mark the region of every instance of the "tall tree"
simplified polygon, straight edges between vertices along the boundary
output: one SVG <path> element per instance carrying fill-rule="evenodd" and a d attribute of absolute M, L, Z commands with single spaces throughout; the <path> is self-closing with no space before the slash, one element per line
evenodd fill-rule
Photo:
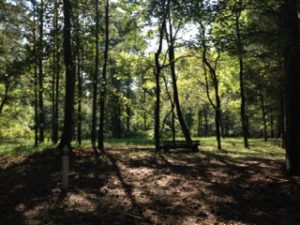
<path fill-rule="evenodd" d="M 208 47 L 204 39 L 202 42 L 202 48 L 203 48 L 202 52 L 202 56 L 205 80 L 205 85 L 207 96 L 211 105 L 215 112 L 215 126 L 216 134 L 218 149 L 221 150 L 221 126 L 222 122 L 221 117 L 221 101 L 219 91 L 219 80 L 216 72 L 218 63 L 220 57 L 220 53 L 218 51 L 217 55 L 218 54 L 215 60 L 214 65 L 211 64 L 211 60 L 208 59 L 207 54 Z M 208 75 L 209 74 L 210 79 L 211 78 L 213 85 L 215 98 L 215 102 L 213 101 L 211 97 L 209 87 L 209 82 Z M 207 70 L 208 68 L 208 74 L 207 74 Z"/>
<path fill-rule="evenodd" d="M 244 7 L 242 0 L 238 0 L 235 5 L 234 14 L 235 12 L 235 21 L 236 41 L 236 46 L 238 55 L 239 65 L 239 71 L 240 91 L 241 104 L 240 111 L 242 127 L 242 132 L 244 140 L 244 146 L 245 148 L 249 148 L 249 144 L 248 139 L 249 135 L 248 120 L 246 110 L 246 98 L 245 94 L 244 75 L 244 48 L 241 35 L 240 22 L 241 15 Z"/>
<path fill-rule="evenodd" d="M 104 150 L 104 126 L 105 108 L 105 104 L 107 88 L 107 66 L 108 62 L 109 42 L 109 0 L 106 0 L 105 13 L 105 40 L 104 59 L 102 71 L 101 87 L 100 98 L 100 114 L 99 121 L 100 119 L 99 126 L 98 147 L 101 152 L 105 151 Z"/>
<path fill-rule="evenodd" d="M 60 142 L 59 147 L 62 148 L 66 147 L 71 148 L 71 142 L 73 135 L 73 120 L 74 106 L 75 84 L 75 73 L 73 59 L 71 41 L 72 43 L 71 34 L 71 5 L 70 0 L 63 0 L 63 4 L 64 26 L 63 30 L 64 35 L 63 39 L 64 55 L 64 60 L 66 72 L 65 96 L 64 123 L 62 137 Z"/>
<path fill-rule="evenodd" d="M 39 61 L 38 59 L 39 74 L 38 79 L 39 89 L 39 140 L 40 142 L 44 142 L 44 133 L 45 121 L 44 116 L 45 118 L 44 111 L 44 79 L 43 68 L 44 48 L 43 40 L 44 36 L 44 0 L 41 0 L 39 10 Z"/>
<path fill-rule="evenodd" d="M 53 68 L 52 89 L 52 133 L 51 138 L 53 143 L 57 143 L 58 141 L 58 136 L 59 114 L 59 92 L 60 70 L 60 37 L 59 33 L 60 31 L 58 21 L 59 23 L 59 5 L 58 0 L 55 0 L 54 5 L 54 14 L 53 23 L 54 35 L 53 39 L 54 44 L 53 57 Z"/>
<path fill-rule="evenodd" d="M 285 0 L 283 6 L 284 10 L 283 17 L 284 30 L 285 42 L 285 62 L 286 84 L 286 152 L 286 159 L 287 171 L 292 173 L 299 174 L 300 172 L 300 116 L 300 104 L 299 100 L 300 92 L 300 52 L 299 41 L 300 37 L 299 32 L 299 22 L 297 8 L 297 0 Z"/>
<path fill-rule="evenodd" d="M 81 37 L 80 16 L 80 10 L 79 12 L 80 6 L 80 2 L 78 1 L 76 2 L 77 10 L 75 31 L 76 41 L 76 65 L 77 71 L 76 69 L 77 81 L 77 134 L 76 136 L 77 142 L 80 146 L 81 145 L 82 139 L 82 103 L 83 91 L 82 82 L 83 84 L 82 77 L 82 67 L 83 63 L 81 62 L 83 59 L 82 53 L 83 54 L 81 41 Z"/>
<path fill-rule="evenodd" d="M 167 7 L 168 28 L 168 30 L 166 25 L 166 37 L 168 45 L 168 54 L 171 73 L 172 82 L 173 88 L 173 100 L 175 104 L 177 113 L 177 115 L 182 131 L 187 143 L 191 144 L 192 142 L 190 132 L 187 127 L 182 114 L 181 106 L 180 106 L 178 90 L 177 85 L 177 79 L 175 61 L 175 43 L 176 33 L 178 32 L 173 33 L 173 24 L 171 16 L 171 1 L 167 0 Z"/>
<path fill-rule="evenodd" d="M 34 146 L 37 147 L 39 142 L 39 136 L 38 138 L 39 130 L 39 123 L 38 104 L 38 82 L 37 63 L 37 49 L 36 30 L 36 1 L 34 0 L 32 1 L 33 13 L 33 56 L 33 60 L 34 78 L 34 135 L 35 133 L 34 140 Z"/>
<path fill-rule="evenodd" d="M 96 137 L 97 117 L 97 105 L 98 107 L 97 99 L 98 91 L 99 71 L 99 0 L 96 0 L 95 3 L 96 16 L 95 17 L 96 22 L 95 41 L 95 47 L 96 51 L 95 60 L 95 69 L 93 77 L 93 96 L 92 115 L 92 121 L 91 140 L 93 149 L 96 150 Z"/>
<path fill-rule="evenodd" d="M 164 0 L 160 6 L 161 10 L 160 16 L 161 16 L 160 22 L 159 33 L 159 39 L 158 48 L 155 54 L 155 69 L 154 73 L 155 77 L 155 92 L 156 100 L 155 104 L 154 121 L 154 132 L 155 146 L 155 150 L 156 152 L 160 151 L 160 92 L 161 94 L 160 80 L 162 68 L 162 66 L 160 62 L 160 58 L 162 51 L 164 32 L 166 24 L 166 18 L 165 5 L 166 1 Z"/>

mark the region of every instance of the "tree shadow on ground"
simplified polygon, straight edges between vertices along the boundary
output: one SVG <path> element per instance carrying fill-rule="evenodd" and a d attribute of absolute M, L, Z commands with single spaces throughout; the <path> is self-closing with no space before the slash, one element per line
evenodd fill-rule
<path fill-rule="evenodd" d="M 241 158 L 235 158 L 223 152 L 215 152 L 154 154 L 146 151 L 131 151 L 114 149 L 98 157 L 94 156 L 92 152 L 86 151 L 76 151 L 71 165 L 70 181 L 71 187 L 66 194 L 60 191 L 61 157 L 58 151 L 50 149 L 42 153 L 37 153 L 22 160 L 0 169 L 0 224 L 53 224 L 57 225 L 78 224 L 185 224 L 298 224 L 300 220 L 300 183 L 298 177 L 289 177 L 283 173 L 283 162 L 279 160 L 274 160 L 251 157 Z"/>

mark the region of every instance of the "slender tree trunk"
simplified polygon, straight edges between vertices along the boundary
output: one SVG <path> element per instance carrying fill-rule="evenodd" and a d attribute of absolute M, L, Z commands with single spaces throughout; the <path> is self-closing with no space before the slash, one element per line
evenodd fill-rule
<path fill-rule="evenodd" d="M 93 78 L 93 97 L 92 116 L 92 120 L 91 139 L 92 146 L 95 152 L 96 148 L 96 139 L 97 133 L 96 135 L 97 119 L 97 105 L 98 107 L 97 99 L 98 91 L 99 71 L 99 0 L 97 0 L 95 1 L 96 7 L 96 18 L 95 16 L 96 24 L 95 43 L 96 52 L 95 61 L 95 70 Z"/>
<path fill-rule="evenodd" d="M 246 106 L 246 100 L 244 86 L 244 67 L 243 50 L 243 46 L 241 38 L 240 29 L 240 24 L 239 20 L 240 18 L 241 12 L 237 12 L 237 14 L 235 20 L 236 31 L 237 39 L 237 48 L 239 56 L 239 64 L 240 70 L 239 74 L 240 84 L 240 88 L 241 106 L 240 111 L 242 126 L 242 132 L 244 140 L 244 146 L 245 148 L 249 148 L 249 144 L 248 140 L 249 134 L 247 121 Z"/>
<path fill-rule="evenodd" d="M 171 126 L 172 134 L 172 140 L 174 144 L 176 140 L 176 135 L 175 120 L 175 106 L 173 102 L 171 106 L 172 108 L 172 122 Z"/>
<path fill-rule="evenodd" d="M 99 150 L 104 153 L 104 127 L 105 107 L 105 103 L 107 91 L 106 89 L 107 73 L 108 56 L 109 48 L 109 0 L 106 0 L 105 13 L 105 41 L 104 60 L 102 72 L 101 92 L 100 93 L 100 115 L 99 119 L 100 119 L 99 127 L 98 146 Z"/>
<path fill-rule="evenodd" d="M 34 134 L 35 132 L 34 141 L 34 146 L 37 147 L 39 143 L 39 128 L 39 124 L 38 107 L 38 77 L 36 61 L 35 59 L 34 66 L 34 122 L 35 120 L 34 129 Z M 36 55 L 35 56 L 36 58 Z"/>
<path fill-rule="evenodd" d="M 72 40 L 71 35 L 71 5 L 70 0 L 63 0 L 64 27 L 64 36 L 63 40 L 64 54 L 64 59 L 66 71 L 66 75 L 65 98 L 65 104 L 64 121 L 64 125 L 63 129 L 62 138 L 59 145 L 59 148 L 63 149 L 64 147 L 68 147 L 68 149 L 71 149 L 71 143 L 73 135 L 73 118 L 74 106 L 75 84 L 75 72 L 73 60 L 71 40 Z"/>
<path fill-rule="evenodd" d="M 221 131 L 220 126 L 221 118 L 221 114 L 219 109 L 218 108 L 215 112 L 215 117 L 216 133 L 217 141 L 218 149 L 220 150 L 222 149 L 221 144 Z"/>
<path fill-rule="evenodd" d="M 40 142 L 44 142 L 44 126 L 45 128 L 44 119 L 44 96 L 43 98 L 44 92 L 44 86 L 43 82 L 44 78 L 43 71 L 43 53 L 44 55 L 43 47 L 44 19 L 44 4 L 43 0 L 41 0 L 39 12 L 39 18 L 40 22 L 39 29 L 39 74 L 38 78 L 39 88 L 39 140 Z"/>
<path fill-rule="evenodd" d="M 286 142 L 285 125 L 285 106 L 284 102 L 285 102 L 284 98 L 285 98 L 283 93 L 280 95 L 282 95 L 280 101 L 280 112 L 278 126 L 279 124 L 279 135 L 281 139 L 281 146 L 282 148 L 286 148 Z"/>
<path fill-rule="evenodd" d="M 260 96 L 261 104 L 262 116 L 264 131 L 264 141 L 268 141 L 267 128 L 266 112 L 265 110 L 264 97 L 262 93 Z"/>
<path fill-rule="evenodd" d="M 131 123 L 132 111 L 129 105 L 127 103 L 126 108 L 126 115 L 127 113 L 126 122 L 126 126 L 127 132 L 129 135 L 131 127 L 131 125 L 130 127 Z M 129 99 L 131 99 L 131 92 L 130 85 L 131 81 L 128 79 L 126 82 L 126 97 Z"/>
<path fill-rule="evenodd" d="M 207 58 L 207 47 L 205 41 L 203 41 L 202 45 L 203 49 L 202 56 L 203 62 L 203 66 L 205 78 L 205 84 L 207 97 L 209 101 L 210 105 L 211 105 L 215 112 L 215 130 L 217 142 L 218 149 L 220 150 L 222 149 L 221 144 L 222 125 L 221 110 L 221 101 L 219 95 L 219 84 L 218 77 L 216 73 L 217 64 L 219 59 L 219 54 L 215 62 L 215 66 L 213 67 Z M 211 98 L 209 88 L 209 84 L 207 72 L 206 67 L 208 67 L 210 76 L 212 81 L 215 93 L 215 104 Z"/>
<path fill-rule="evenodd" d="M 53 69 L 52 73 L 51 90 L 51 94 L 52 112 L 52 120 L 51 139 L 53 143 L 56 143 L 54 139 L 55 127 L 55 109 L 56 99 L 55 101 L 56 94 L 55 96 L 56 90 L 55 91 L 56 83 L 56 66 L 57 68 L 56 61 L 56 53 L 54 50 L 53 55 Z"/>
<path fill-rule="evenodd" d="M 2 114 L 3 109 L 5 104 L 6 104 L 8 96 L 8 84 L 5 84 L 5 88 L 1 103 L 0 104 L 0 114 Z"/>
<path fill-rule="evenodd" d="M 198 121 L 197 136 L 200 137 L 201 135 L 202 121 L 202 114 L 201 110 L 198 110 Z"/>
<path fill-rule="evenodd" d="M 164 32 L 166 24 L 165 7 L 165 0 L 163 0 L 162 6 L 162 10 L 163 14 L 159 30 L 159 43 L 158 48 L 155 54 L 155 73 L 154 71 L 155 77 L 155 85 L 156 83 L 155 91 L 155 95 L 156 99 L 154 117 L 154 131 L 155 147 L 155 151 L 158 152 L 160 151 L 160 96 L 161 90 L 160 83 L 160 79 L 162 67 L 160 63 L 160 57 L 162 50 Z"/>
<path fill-rule="evenodd" d="M 34 20 L 33 27 L 33 44 L 34 60 L 33 64 L 34 70 L 34 135 L 35 133 L 34 140 L 34 146 L 37 147 L 39 143 L 38 130 L 39 132 L 39 123 L 38 104 L 38 80 L 37 65 L 37 61 L 38 57 L 37 50 L 36 30 L 36 0 L 32 1 L 33 11 L 33 22 Z"/>
<path fill-rule="evenodd" d="M 78 1 L 76 1 L 76 9 L 77 7 L 76 14 L 75 30 L 76 50 L 76 56 L 73 57 L 76 58 L 76 64 L 77 71 L 76 69 L 77 83 L 77 110 L 76 121 L 77 133 L 76 138 L 78 145 L 81 145 L 82 139 L 82 111 L 81 113 L 82 105 L 82 94 L 83 96 L 82 89 L 82 78 L 81 74 L 82 70 L 82 65 L 83 51 L 81 43 L 81 37 L 80 16 L 80 5 Z"/>
<path fill-rule="evenodd" d="M 286 65 L 285 69 L 286 77 L 286 145 L 287 149 L 286 156 L 287 171 L 293 174 L 300 174 L 300 116 L 300 104 L 299 100 L 300 92 L 300 52 L 299 41 L 300 37 L 299 32 L 299 22 L 297 8 L 297 0 L 284 0 L 284 30 L 286 49 L 285 55 L 286 59 Z"/>
<path fill-rule="evenodd" d="M 53 62 L 54 66 L 53 68 L 53 72 L 52 95 L 52 134 L 51 136 L 53 144 L 58 142 L 58 112 L 59 108 L 58 104 L 59 100 L 59 89 L 60 69 L 60 55 L 59 51 L 60 47 L 59 38 L 58 17 L 58 1 L 56 0 L 55 3 L 54 24 L 55 35 L 54 38 L 54 45 Z"/>
<path fill-rule="evenodd" d="M 174 42 L 173 31 L 171 18 L 170 13 L 170 0 L 168 0 L 168 7 L 169 27 L 169 35 L 167 32 L 166 35 L 169 36 L 168 45 L 168 53 L 172 79 L 173 89 L 173 100 L 176 107 L 177 115 L 183 134 L 187 143 L 191 145 L 192 141 L 190 134 L 183 117 L 180 104 L 178 95 L 177 80 L 175 64 L 175 59 Z"/>
<path fill-rule="evenodd" d="M 209 130 L 208 117 L 208 113 L 206 108 L 204 111 L 205 128 L 205 136 L 208 137 L 209 135 Z"/>
<path fill-rule="evenodd" d="M 77 88 L 78 93 L 77 106 L 78 104 L 77 113 L 78 117 L 77 124 L 77 141 L 80 146 L 82 142 L 82 94 L 83 96 L 82 89 L 82 78 L 81 74 L 82 66 L 83 55 L 80 44 L 80 41 L 78 37 L 77 44 L 78 51 L 77 60 L 77 76 L 78 84 Z"/>
<path fill-rule="evenodd" d="M 144 91 L 143 94 L 143 103 L 144 101 L 143 109 L 143 113 L 144 127 L 144 131 L 148 130 L 147 129 L 147 114 L 146 99 L 147 101 L 146 96 L 146 91 Z"/>
<path fill-rule="evenodd" d="M 271 136 L 270 134 L 271 138 L 274 138 L 275 136 L 275 135 L 274 131 L 275 133 L 274 128 L 274 116 L 270 116 L 270 132 Z"/>

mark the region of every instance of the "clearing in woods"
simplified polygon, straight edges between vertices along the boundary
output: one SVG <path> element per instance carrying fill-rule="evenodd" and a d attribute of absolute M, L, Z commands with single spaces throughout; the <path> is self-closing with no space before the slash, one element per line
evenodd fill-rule
<path fill-rule="evenodd" d="M 111 144 L 107 152 L 96 158 L 90 149 L 76 149 L 71 165 L 70 183 L 71 187 L 66 195 L 60 191 L 61 173 L 61 155 L 52 148 L 27 154 L 26 146 L 20 146 L 13 148 L 11 144 L 4 145 L 0 150 L 0 225 L 22 224 L 65 225 L 70 224 L 74 225 L 123 224 L 163 224 L 177 225 L 186 224 L 279 224 L 292 225 L 299 224 L 300 218 L 299 204 L 300 200 L 300 179 L 296 177 L 290 177 L 284 174 L 284 152 L 275 141 L 265 142 L 258 140 L 251 140 L 252 149 L 248 150 L 243 148 L 242 139 L 225 139 L 224 150 L 219 151 L 215 149 L 212 138 L 202 139 L 199 153 L 172 152 L 165 154 L 156 154 L 148 148 L 145 141 L 144 147 L 138 146 L 136 142 L 118 143 Z M 11 149 L 11 153 L 5 152 L 4 148 Z"/>

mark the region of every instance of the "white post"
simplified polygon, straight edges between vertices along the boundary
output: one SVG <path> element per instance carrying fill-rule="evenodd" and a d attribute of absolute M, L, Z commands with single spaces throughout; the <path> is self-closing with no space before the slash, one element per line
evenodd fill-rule
<path fill-rule="evenodd" d="M 69 178 L 69 150 L 67 146 L 65 146 L 63 150 L 62 165 L 62 189 L 65 190 L 68 188 Z"/>

